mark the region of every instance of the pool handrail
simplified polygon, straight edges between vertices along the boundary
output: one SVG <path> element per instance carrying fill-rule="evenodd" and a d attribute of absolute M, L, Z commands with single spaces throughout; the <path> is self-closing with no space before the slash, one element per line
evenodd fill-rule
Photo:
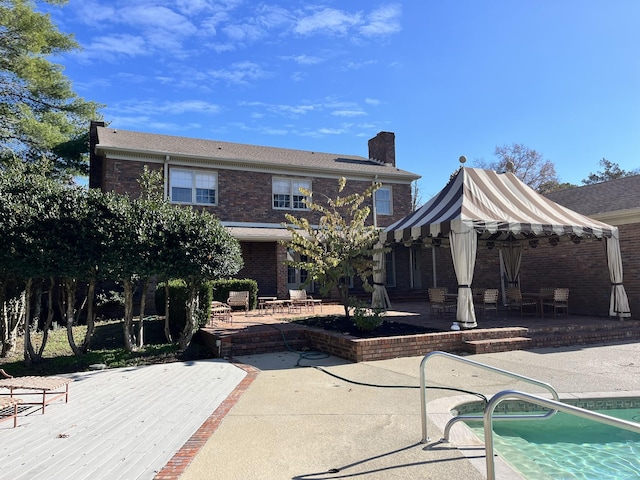
<path fill-rule="evenodd" d="M 505 400 L 520 399 L 555 411 L 559 411 L 604 424 L 614 427 L 631 431 L 640 434 L 640 423 L 631 422 L 560 402 L 560 401 L 547 399 L 531 394 L 514 390 L 506 390 L 495 394 L 487 404 L 483 417 L 484 417 L 483 423 L 485 442 L 485 454 L 486 462 L 487 480 L 495 480 L 495 470 L 493 436 L 493 413 L 498 404 Z"/>
<path fill-rule="evenodd" d="M 457 356 L 446 352 L 438 351 L 428 353 L 424 356 L 420 364 L 420 380 L 421 402 L 421 415 L 422 437 L 421 443 L 427 443 L 430 441 L 428 437 L 427 430 L 426 371 L 425 367 L 428 360 L 435 356 L 442 356 L 449 359 L 503 375 L 541 387 L 550 392 L 555 401 L 559 401 L 559 396 L 555 389 L 550 384 L 502 369 L 483 364 L 466 358 Z M 555 409 L 543 416 L 547 417 L 556 414 Z M 461 420 L 466 417 L 460 416 Z"/>

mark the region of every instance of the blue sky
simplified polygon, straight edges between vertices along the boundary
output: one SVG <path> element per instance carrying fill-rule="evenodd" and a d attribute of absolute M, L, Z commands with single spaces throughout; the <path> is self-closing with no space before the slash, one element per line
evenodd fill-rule
<path fill-rule="evenodd" d="M 636 0 L 467 0 L 343 1 L 177 0 L 71 0 L 63 7 L 48 7 L 61 31 L 74 34 L 83 49 L 57 58 L 80 96 L 107 105 L 102 111 L 106 121 L 116 128 L 288 148 L 368 156 L 367 141 L 381 131 L 395 132 L 397 166 L 421 175 L 420 189 L 423 202 L 441 189 L 457 166 L 460 155 L 465 155 L 472 166 L 475 160 L 493 161 L 495 146 L 520 142 L 554 163 L 561 181 L 576 184 L 600 168 L 598 161 L 604 157 L 626 170 L 640 168 L 640 3 Z"/>

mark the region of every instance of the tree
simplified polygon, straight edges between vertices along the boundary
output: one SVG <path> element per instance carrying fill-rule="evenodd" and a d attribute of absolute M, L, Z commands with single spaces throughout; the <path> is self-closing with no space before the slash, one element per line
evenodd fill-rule
<path fill-rule="evenodd" d="M 618 164 L 610 161 L 603 157 L 599 162 L 599 164 L 602 168 L 602 170 L 595 173 L 590 173 L 587 178 L 582 180 L 583 185 L 590 185 L 628 176 L 635 175 L 639 173 L 638 169 L 630 171 L 626 171 L 620 168 Z"/>
<path fill-rule="evenodd" d="M 60 32 L 51 22 L 49 15 L 35 11 L 35 3 L 30 0 L 1 0 L 0 5 L 0 164 L 15 157 L 30 163 L 44 157 L 54 161 L 54 175 L 68 179 L 74 174 L 87 174 L 86 154 L 88 150 L 87 123 L 99 117 L 97 111 L 101 106 L 78 97 L 72 90 L 71 82 L 63 74 L 63 67 L 50 61 L 48 57 L 77 49 L 78 45 L 71 36 Z M 67 0 L 43 0 L 50 4 L 64 4 Z"/>
<path fill-rule="evenodd" d="M 349 318 L 349 307 L 351 303 L 348 293 L 349 279 L 356 275 L 361 278 L 365 289 L 370 291 L 371 287 L 368 281 L 373 273 L 373 262 L 374 246 L 379 237 L 377 229 L 372 225 L 365 225 L 371 209 L 361 204 L 381 186 L 377 183 L 369 187 L 363 192 L 340 197 L 346 185 L 346 178 L 340 178 L 339 183 L 338 196 L 334 199 L 324 196 L 327 204 L 311 201 L 311 192 L 300 187 L 301 192 L 306 198 L 305 202 L 310 211 L 320 213 L 319 225 L 315 226 L 306 218 L 296 218 L 289 214 L 284 215 L 289 223 L 285 225 L 291 234 L 291 240 L 286 242 L 286 246 L 300 254 L 302 260 L 286 262 L 293 267 L 303 269 L 308 272 L 307 284 L 313 281 L 319 283 L 322 295 L 326 295 L 337 287 L 345 312 L 345 316 Z M 314 192 L 314 196 L 318 197 L 320 193 Z"/>
<path fill-rule="evenodd" d="M 539 193 L 546 193 L 555 189 L 559 183 L 554 164 L 550 161 L 543 158 L 542 154 L 521 144 L 514 143 L 510 145 L 497 146 L 494 153 L 498 160 L 494 162 L 475 161 L 477 165 L 482 168 L 498 171 L 511 171 L 521 180 Z"/>
<path fill-rule="evenodd" d="M 204 281 L 233 277 L 242 268 L 243 262 L 239 243 L 220 222 L 216 217 L 206 211 L 198 211 L 192 208 L 173 205 L 167 211 L 167 217 L 162 221 L 166 228 L 161 232 L 162 240 L 158 256 L 172 278 L 179 278 L 185 280 L 188 292 L 186 323 L 178 341 L 179 347 L 183 350 L 189 346 L 196 327 L 196 315 L 199 289 Z"/>

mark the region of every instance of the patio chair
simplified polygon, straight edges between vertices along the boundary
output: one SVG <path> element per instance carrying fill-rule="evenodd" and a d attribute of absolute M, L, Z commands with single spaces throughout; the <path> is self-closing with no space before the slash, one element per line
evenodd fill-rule
<path fill-rule="evenodd" d="M 555 288 L 551 299 L 547 299 L 543 301 L 543 307 L 546 306 L 550 307 L 553 311 L 555 318 L 560 311 L 564 310 L 564 314 L 568 315 L 568 306 L 569 288 Z"/>
<path fill-rule="evenodd" d="M 235 307 L 243 307 L 245 310 L 245 316 L 249 315 L 248 314 L 249 308 L 249 291 L 229 291 L 229 297 L 227 301 L 227 305 L 233 309 Z"/>
<path fill-rule="evenodd" d="M 538 302 L 534 299 L 527 298 L 523 298 L 521 291 L 518 287 L 510 287 L 507 289 L 507 293 L 508 309 L 516 309 L 520 311 L 521 317 L 525 314 L 536 314 L 537 312 Z"/>
<path fill-rule="evenodd" d="M 437 288 L 429 288 L 428 291 L 430 306 L 430 315 L 434 317 L 439 316 L 445 316 L 449 312 L 455 313 L 457 307 L 456 303 L 447 300 L 446 294 L 448 289 L 439 287 Z"/>
<path fill-rule="evenodd" d="M 216 301 L 212 301 L 211 305 L 210 316 L 208 324 L 210 326 L 216 326 L 216 322 L 219 320 L 221 321 L 233 323 L 232 311 L 231 307 L 227 304 L 222 302 Z"/>
<path fill-rule="evenodd" d="M 16 395 L 27 395 L 32 396 L 41 394 L 40 401 L 24 402 L 19 402 L 23 405 L 41 405 L 43 415 L 47 404 L 64 397 L 66 403 L 68 403 L 69 385 L 73 380 L 65 377 L 49 376 L 34 376 L 14 377 L 6 373 L 4 370 L 0 369 L 0 376 L 5 377 L 0 380 L 0 388 L 7 388 L 10 392 L 9 398 L 15 398 Z"/>
<path fill-rule="evenodd" d="M 15 428 L 17 425 L 18 405 L 21 403 L 21 400 L 10 397 L 4 396 L 0 396 L 0 422 L 13 419 L 13 427 Z"/>
<path fill-rule="evenodd" d="M 476 305 L 485 318 L 487 316 L 487 312 L 494 311 L 497 320 L 498 306 L 498 299 L 499 293 L 498 289 L 485 289 L 481 297 L 476 303 Z"/>
<path fill-rule="evenodd" d="M 322 311 L 322 299 L 315 299 L 308 294 L 306 290 L 301 289 L 299 290 L 289 290 L 289 309 L 293 311 L 301 311 L 303 307 L 307 310 L 314 310 L 317 303 Z"/>

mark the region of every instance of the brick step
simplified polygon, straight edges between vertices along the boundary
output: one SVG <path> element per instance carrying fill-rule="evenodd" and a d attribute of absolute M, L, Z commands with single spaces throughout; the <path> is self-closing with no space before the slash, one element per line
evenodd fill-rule
<path fill-rule="evenodd" d="M 476 354 L 485 353 L 492 353 L 516 350 L 527 349 L 531 348 L 531 338 L 525 337 L 510 337 L 508 338 L 490 339 L 470 340 L 464 341 L 465 351 Z"/>
<path fill-rule="evenodd" d="M 463 339 L 467 341 L 509 338 L 528 336 L 528 329 L 524 327 L 514 327 L 510 328 L 485 328 L 465 330 L 462 331 Z"/>
<path fill-rule="evenodd" d="M 574 331 L 570 333 L 550 332 L 538 332 L 531 335 L 532 344 L 532 348 L 539 347 L 554 347 L 593 344 L 629 340 L 640 340 L 640 328 L 634 328 L 628 329 L 622 328 L 616 329 L 596 329 L 582 330 L 578 332 Z"/>
<path fill-rule="evenodd" d="M 231 354 L 235 356 L 268 353 L 281 352 L 287 351 L 290 349 L 296 351 L 300 351 L 306 348 L 308 344 L 306 340 L 291 340 L 287 339 L 286 345 L 283 341 L 277 341 L 271 342 L 267 341 L 263 342 L 250 344 L 246 343 L 238 343 L 234 341 L 231 346 Z"/>

